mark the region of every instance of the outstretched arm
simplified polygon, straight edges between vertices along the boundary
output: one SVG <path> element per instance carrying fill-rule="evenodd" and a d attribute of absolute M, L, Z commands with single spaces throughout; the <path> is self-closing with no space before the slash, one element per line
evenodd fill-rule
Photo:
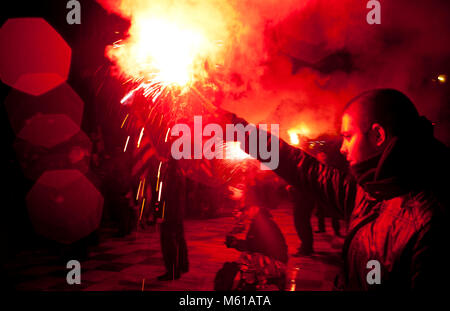
<path fill-rule="evenodd" d="M 331 208 L 336 210 L 343 215 L 349 215 L 354 206 L 357 186 L 355 180 L 345 173 L 334 168 L 329 167 L 321 163 L 313 157 L 299 149 L 291 146 L 281 139 L 275 136 L 270 133 L 254 127 L 253 129 L 256 133 L 256 137 L 266 139 L 266 146 L 272 146 L 272 140 L 278 143 L 279 150 L 278 159 L 278 165 L 273 171 L 293 186 L 297 188 L 301 191 L 311 193 L 314 197 L 323 201 Z M 235 115 L 232 115 L 231 119 L 234 124 L 241 124 L 245 127 L 249 124 L 243 119 L 239 118 Z M 245 151 L 250 154 L 249 148 L 250 144 L 249 137 L 255 134 L 250 131 L 245 131 L 246 140 L 245 147 Z M 257 157 L 263 163 L 266 159 L 260 157 L 259 151 Z"/>

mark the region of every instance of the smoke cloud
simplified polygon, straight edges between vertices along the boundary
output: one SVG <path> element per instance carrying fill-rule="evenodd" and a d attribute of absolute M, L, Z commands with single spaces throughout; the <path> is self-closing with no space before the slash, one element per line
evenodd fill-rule
<path fill-rule="evenodd" d="M 381 25 L 369 25 L 366 21 L 367 12 L 366 1 L 335 0 L 277 1 L 273 0 L 221 1 L 199 0 L 181 1 L 97 0 L 106 9 L 127 19 L 132 19 L 142 11 L 142 5 L 151 5 L 154 11 L 178 8 L 185 18 L 191 16 L 194 23 L 201 25 L 212 16 L 220 37 L 226 40 L 227 46 L 220 73 L 217 79 L 223 90 L 222 108 L 230 110 L 254 123 L 280 123 L 280 137 L 288 139 L 287 130 L 307 126 L 311 138 L 323 133 L 337 133 L 341 110 L 346 102 L 359 93 L 368 89 L 384 87 L 396 88 L 406 93 L 416 104 L 420 112 L 436 124 L 436 135 L 448 144 L 450 140 L 449 84 L 436 79 L 439 74 L 449 74 L 450 28 L 449 4 L 445 0 L 413 1 L 401 0 L 381 1 Z"/>

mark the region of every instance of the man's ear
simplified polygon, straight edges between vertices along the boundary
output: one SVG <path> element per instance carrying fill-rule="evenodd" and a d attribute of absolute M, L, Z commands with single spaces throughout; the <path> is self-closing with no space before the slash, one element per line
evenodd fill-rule
<path fill-rule="evenodd" d="M 376 123 L 375 122 L 372 126 L 372 129 L 373 137 L 375 145 L 379 147 L 385 143 L 386 139 L 386 131 L 380 124 Z"/>

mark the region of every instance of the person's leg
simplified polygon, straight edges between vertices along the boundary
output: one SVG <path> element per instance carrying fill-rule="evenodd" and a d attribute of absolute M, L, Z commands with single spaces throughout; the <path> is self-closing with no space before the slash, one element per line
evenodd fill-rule
<path fill-rule="evenodd" d="M 316 214 L 318 221 L 318 230 L 314 232 L 318 233 L 322 233 L 326 231 L 325 222 L 325 210 L 322 204 L 318 203 L 316 203 Z"/>
<path fill-rule="evenodd" d="M 158 280 L 171 280 L 179 278 L 179 271 L 176 270 L 177 261 L 177 257 L 178 247 L 176 237 L 176 227 L 172 224 L 163 222 L 161 225 L 160 238 L 161 244 L 161 248 L 164 262 L 167 272 L 164 274 L 158 277 Z"/>
<path fill-rule="evenodd" d="M 337 217 L 333 216 L 331 216 L 332 226 L 334 232 L 336 236 L 341 237 L 340 230 L 340 226 L 339 219 Z"/>
<path fill-rule="evenodd" d="M 313 236 L 311 224 L 310 220 L 311 216 L 312 208 L 307 204 L 303 205 L 299 205 L 299 203 L 297 203 L 294 208 L 294 222 L 297 233 L 301 242 L 301 246 L 299 249 L 298 255 L 305 255 L 309 254 L 313 252 Z"/>
<path fill-rule="evenodd" d="M 185 273 L 189 271 L 189 267 L 188 254 L 187 244 L 184 235 L 184 228 L 183 223 L 182 223 L 177 226 L 177 235 L 178 253 L 177 270 L 178 270 L 183 273 Z"/>

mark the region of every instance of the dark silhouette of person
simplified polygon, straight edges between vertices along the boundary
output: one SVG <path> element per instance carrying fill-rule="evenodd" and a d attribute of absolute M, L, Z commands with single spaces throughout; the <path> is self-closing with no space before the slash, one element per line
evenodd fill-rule
<path fill-rule="evenodd" d="M 158 277 L 158 280 L 163 281 L 179 279 L 182 273 L 186 273 L 189 269 L 187 244 L 184 235 L 184 227 L 183 222 L 186 200 L 186 177 L 179 165 L 179 161 L 170 158 L 167 164 L 167 168 L 161 190 L 163 194 L 161 199 L 163 211 L 163 218 L 160 227 L 160 235 L 161 247 L 166 270 L 166 273 Z"/>
<path fill-rule="evenodd" d="M 316 203 L 316 215 L 318 219 L 318 229 L 314 233 L 322 233 L 326 232 L 325 217 L 329 215 L 331 218 L 331 224 L 335 235 L 339 237 L 341 236 L 340 231 L 340 225 L 338 217 L 332 213 L 329 212 L 327 207 L 318 200 Z M 324 151 L 319 151 L 316 156 L 317 160 L 326 165 L 329 165 L 328 156 Z"/>
<path fill-rule="evenodd" d="M 313 231 L 311 223 L 311 219 L 312 213 L 316 205 L 316 200 L 312 197 L 306 192 L 301 192 L 296 189 L 291 189 L 291 192 L 294 206 L 293 211 L 294 225 L 298 236 L 301 242 L 301 244 L 296 253 L 293 255 L 294 257 L 307 256 L 311 255 L 314 251 L 313 245 L 314 241 Z"/>
<path fill-rule="evenodd" d="M 322 201 L 316 198 L 307 192 L 300 192 L 299 189 L 290 187 L 290 191 L 292 196 L 294 206 L 293 210 L 294 224 L 297 234 L 301 242 L 301 244 L 297 251 L 293 256 L 296 257 L 308 256 L 314 254 L 314 233 L 325 233 L 326 231 L 325 217 L 330 213 L 332 227 L 335 235 L 341 237 L 339 219 L 334 215 L 328 211 L 328 209 Z M 315 209 L 319 227 L 314 232 L 311 223 L 311 217 Z M 317 153 L 316 157 L 321 163 L 326 164 L 327 158 L 326 154 L 322 151 Z"/>

